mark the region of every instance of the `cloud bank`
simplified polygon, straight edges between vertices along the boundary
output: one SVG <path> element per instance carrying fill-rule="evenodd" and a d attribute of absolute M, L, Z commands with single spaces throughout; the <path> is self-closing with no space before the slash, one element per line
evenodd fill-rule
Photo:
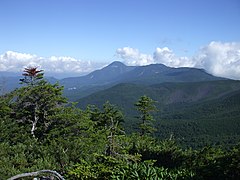
<path fill-rule="evenodd" d="M 39 67 L 39 69 L 43 69 L 46 73 L 54 74 L 83 74 L 88 73 L 96 69 L 100 68 L 105 64 L 95 62 L 79 60 L 71 57 L 61 57 L 53 56 L 45 58 L 30 54 L 15 52 L 11 51 L 7 51 L 7 52 L 1 55 L 0 56 L 0 71 L 18 72 L 22 71 L 25 67 Z"/>
<path fill-rule="evenodd" d="M 120 48 L 116 50 L 116 55 L 122 59 L 125 64 L 130 65 L 145 65 L 155 63 L 161 63 L 168 66 L 173 67 L 190 67 L 203 68 L 208 72 L 214 75 L 224 77 L 235 79 L 240 79 L 240 43 L 232 42 L 228 43 L 216 42 L 214 41 L 199 49 L 198 53 L 192 57 L 180 57 L 176 56 L 172 50 L 167 47 L 160 48 L 156 48 L 155 52 L 151 55 L 145 54 L 140 53 L 138 49 L 134 49 L 129 47 Z"/>
<path fill-rule="evenodd" d="M 196 62 L 196 67 L 204 68 L 206 70 L 212 74 L 219 76 L 231 78 L 240 80 L 240 43 L 236 43 L 234 42 L 230 43 L 212 42 L 210 44 L 200 49 L 199 53 L 197 55 L 191 59 Z"/>
<path fill-rule="evenodd" d="M 139 66 L 147 65 L 149 64 L 153 64 L 154 62 L 154 61 L 151 55 L 144 54 L 140 53 L 138 49 L 136 49 L 128 47 L 123 47 L 125 48 L 118 48 L 116 51 L 117 56 L 124 60 L 124 63 L 128 65 Z"/>

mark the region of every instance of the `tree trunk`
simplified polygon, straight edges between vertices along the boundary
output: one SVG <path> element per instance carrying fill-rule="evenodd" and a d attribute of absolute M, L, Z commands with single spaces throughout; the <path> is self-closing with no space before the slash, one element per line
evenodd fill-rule
<path fill-rule="evenodd" d="M 31 133 L 34 138 L 35 136 L 34 131 L 35 131 L 37 124 L 39 118 L 36 113 L 37 106 L 35 106 L 34 111 L 34 120 L 32 122 L 32 126 Z"/>

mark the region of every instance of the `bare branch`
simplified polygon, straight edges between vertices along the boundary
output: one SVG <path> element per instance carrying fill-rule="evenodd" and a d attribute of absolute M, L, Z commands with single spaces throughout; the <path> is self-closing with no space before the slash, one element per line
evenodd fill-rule
<path fill-rule="evenodd" d="M 49 170 L 42 170 L 34 172 L 26 173 L 19 174 L 8 179 L 9 180 L 16 180 L 20 178 L 27 177 L 32 177 L 37 176 L 44 173 L 48 173 L 52 175 L 58 179 L 59 180 L 65 180 L 60 174 L 55 171 Z"/>

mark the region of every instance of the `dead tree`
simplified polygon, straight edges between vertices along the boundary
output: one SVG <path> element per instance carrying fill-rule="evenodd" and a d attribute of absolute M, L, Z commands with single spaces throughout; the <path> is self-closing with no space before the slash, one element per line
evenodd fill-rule
<path fill-rule="evenodd" d="M 41 170 L 39 171 L 27 173 L 24 173 L 16 175 L 8 179 L 9 180 L 16 180 L 20 178 L 29 177 L 39 177 L 39 175 L 44 174 L 51 174 L 50 176 L 52 177 L 44 178 L 39 178 L 41 179 L 52 180 L 54 177 L 58 179 L 59 180 L 65 180 L 60 174 L 55 171 L 49 170 Z"/>

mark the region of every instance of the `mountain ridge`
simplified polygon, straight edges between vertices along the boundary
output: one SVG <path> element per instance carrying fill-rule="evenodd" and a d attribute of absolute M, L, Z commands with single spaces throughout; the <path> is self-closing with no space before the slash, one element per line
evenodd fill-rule
<path fill-rule="evenodd" d="M 58 82 L 68 88 L 71 86 L 76 85 L 80 88 L 80 87 L 92 85 L 102 85 L 112 83 L 114 82 L 119 83 L 133 81 L 137 82 L 141 82 L 144 80 L 155 79 L 154 83 L 157 82 L 173 82 L 178 81 L 182 82 L 189 81 L 194 81 L 217 80 L 223 79 L 225 78 L 216 77 L 208 73 L 203 69 L 184 67 L 178 68 L 174 68 L 166 66 L 162 64 L 153 64 L 142 66 L 127 66 L 119 61 L 114 61 L 102 69 L 96 70 L 84 76 L 76 77 L 71 77 L 62 79 Z M 71 83 L 71 81 L 75 83 Z M 185 77 L 190 76 L 187 78 Z"/>
<path fill-rule="evenodd" d="M 121 62 L 115 61 L 104 68 L 92 72 L 87 75 L 79 77 L 70 78 L 66 78 L 59 81 L 61 85 L 65 87 L 64 93 L 71 101 L 77 96 L 81 97 L 86 96 L 98 91 L 99 89 L 102 90 L 106 89 L 120 83 L 127 83 L 144 84 L 149 85 L 166 82 L 191 82 L 206 81 L 227 80 L 224 78 L 216 77 L 208 73 L 202 69 L 182 67 L 184 68 L 174 68 L 166 66 L 162 64 L 153 64 L 142 66 L 127 66 Z M 80 93 L 85 92 L 82 94 Z"/>

